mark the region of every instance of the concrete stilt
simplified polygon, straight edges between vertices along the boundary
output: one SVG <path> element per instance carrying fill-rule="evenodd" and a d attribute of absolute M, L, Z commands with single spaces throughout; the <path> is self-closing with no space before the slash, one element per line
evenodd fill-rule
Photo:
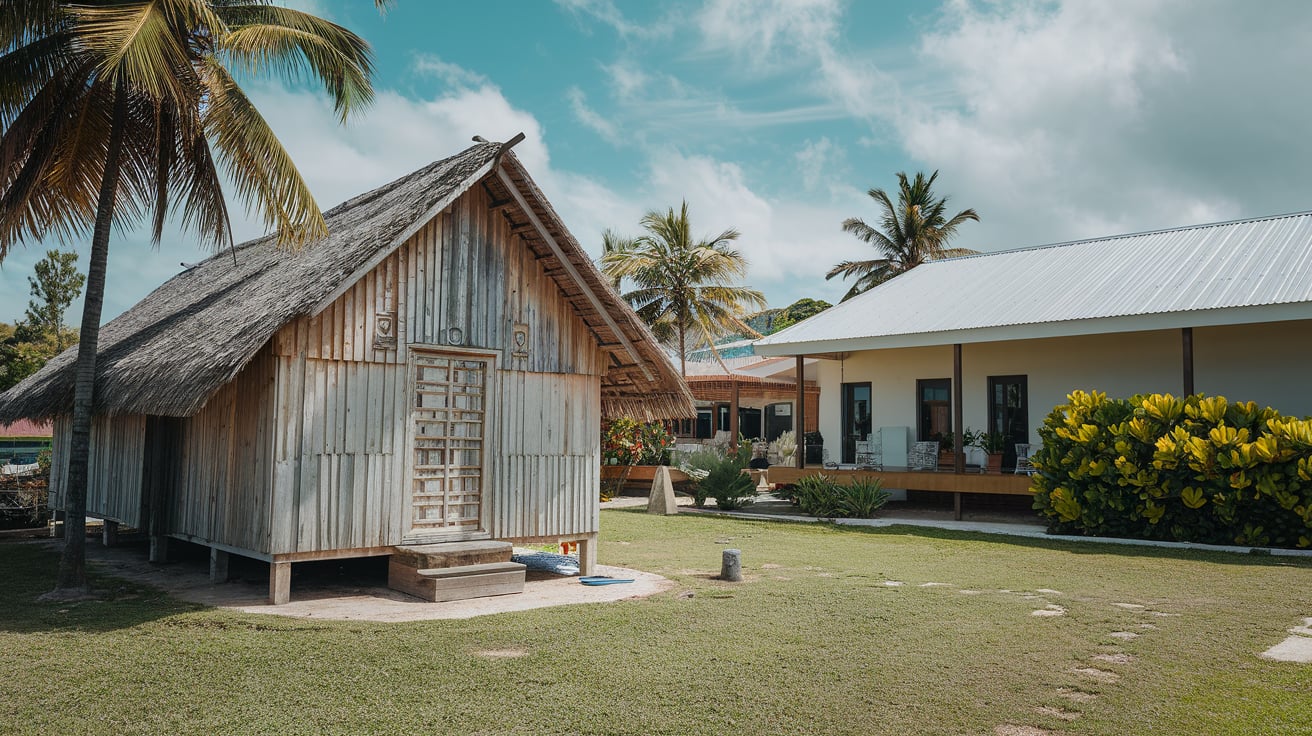
<path fill-rule="evenodd" d="M 227 581 L 229 576 L 229 553 L 215 548 L 210 548 L 210 579 L 211 583 L 223 583 Z"/>
<path fill-rule="evenodd" d="M 594 534 L 587 538 L 578 542 L 578 550 L 580 573 L 581 576 L 589 576 L 594 575 L 597 563 L 597 553 L 598 535 Z"/>
<path fill-rule="evenodd" d="M 270 562 L 269 567 L 269 602 L 274 605 L 283 605 L 290 601 L 291 562 Z"/>
<path fill-rule="evenodd" d="M 119 523 L 111 520 L 104 520 L 102 524 L 102 546 L 109 547 L 115 546 L 118 542 L 118 535 Z"/>

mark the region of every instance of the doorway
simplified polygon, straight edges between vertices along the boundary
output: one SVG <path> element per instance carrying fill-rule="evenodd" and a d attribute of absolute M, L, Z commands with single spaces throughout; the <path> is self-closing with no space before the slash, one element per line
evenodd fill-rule
<path fill-rule="evenodd" d="M 468 538 L 483 533 L 484 448 L 490 360 L 459 354 L 416 352 L 412 354 L 411 457 L 411 536 L 450 538 Z"/>
<path fill-rule="evenodd" d="M 870 382 L 842 383 L 842 400 L 841 463 L 855 463 L 856 442 L 865 440 L 871 432 L 872 422 L 872 390 Z"/>
<path fill-rule="evenodd" d="M 989 414 L 989 432 L 1003 435 L 1007 438 L 1003 454 L 1003 469 L 1014 469 L 1016 460 L 1015 444 L 1029 442 L 1027 382 L 1027 375 L 1014 375 L 1010 376 L 988 376 Z"/>

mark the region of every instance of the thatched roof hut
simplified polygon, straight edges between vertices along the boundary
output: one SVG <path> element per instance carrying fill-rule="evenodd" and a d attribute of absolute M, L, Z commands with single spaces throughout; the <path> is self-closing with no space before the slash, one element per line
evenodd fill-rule
<path fill-rule="evenodd" d="M 471 187 L 481 183 L 492 195 L 497 207 L 608 352 L 611 361 L 602 385 L 602 408 L 605 416 L 627 415 L 650 420 L 694 416 L 688 389 L 647 329 L 596 268 L 507 145 L 482 143 L 340 204 L 324 213 L 330 234 L 297 252 L 275 248 L 272 236 L 255 239 L 218 254 L 175 276 L 100 330 L 96 399 L 98 414 L 138 414 L 180 417 L 192 416 L 221 387 L 233 380 L 277 331 L 299 317 L 311 315 L 408 239 L 417 228 Z M 0 422 L 23 418 L 46 419 L 71 412 L 76 346 L 49 361 L 43 369 L 0 396 Z M 488 174 L 500 162 L 509 181 Z M 511 195 L 511 188 L 529 205 L 525 210 Z"/>
<path fill-rule="evenodd" d="M 180 273 L 101 330 L 87 507 L 91 515 L 149 530 L 158 556 L 169 538 L 209 545 L 216 561 L 233 552 L 270 562 L 271 597 L 287 600 L 292 562 L 379 554 L 426 566 L 442 555 L 406 546 L 578 540 L 585 572 L 595 559 L 600 469 L 599 433 L 603 415 L 671 420 L 696 414 L 687 388 L 651 334 L 599 273 L 507 144 L 481 143 L 325 212 L 330 235 L 296 253 L 277 249 L 267 238 L 245 243 Z M 68 351 L 0 397 L 0 419 L 54 418 L 53 506 L 60 507 L 66 482 L 75 351 Z M 495 584 L 438 576 L 460 590 L 504 591 L 523 571 L 497 568 Z M 402 563 L 397 586 L 411 593 L 438 585 Z"/>

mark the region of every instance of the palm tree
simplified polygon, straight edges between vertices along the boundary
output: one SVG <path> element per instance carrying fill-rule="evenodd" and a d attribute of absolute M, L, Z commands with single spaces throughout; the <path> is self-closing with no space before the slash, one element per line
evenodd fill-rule
<path fill-rule="evenodd" d="M 218 249 L 230 243 L 230 227 L 216 157 L 244 204 L 257 206 L 281 247 L 296 247 L 327 232 L 323 217 L 291 159 L 230 72 L 257 73 L 273 69 L 295 79 L 306 74 L 325 85 L 342 120 L 372 100 L 372 59 L 368 44 L 350 31 L 309 14 L 256 0 L 83 0 L 77 4 L 58 0 L 11 0 L 0 20 L 0 261 L 15 243 L 79 237 L 91 231 L 91 251 L 78 351 L 65 503 L 66 540 L 56 586 L 48 600 L 87 595 L 84 528 L 90 427 L 95 407 L 94 376 L 111 225 L 128 229 L 149 216 L 155 243 L 160 239 L 171 203 L 180 203 L 181 224 Z"/>
<path fill-rule="evenodd" d="M 932 187 L 938 175 L 936 171 L 927 178 L 921 171 L 910 182 L 904 171 L 897 174 L 899 182 L 898 202 L 896 207 L 883 189 L 870 189 L 868 194 L 882 210 L 882 230 L 873 227 L 859 218 L 849 218 L 842 223 L 843 230 L 874 246 L 880 257 L 871 260 L 843 261 L 832 268 L 826 275 L 826 279 L 856 277 L 855 281 L 844 297 L 844 301 L 917 266 L 929 261 L 978 253 L 970 249 L 946 247 L 960 225 L 967 220 L 980 221 L 974 209 L 966 209 L 947 219 L 945 215 L 947 197 L 935 198 Z"/>
<path fill-rule="evenodd" d="M 603 272 L 616 283 L 628 277 L 636 288 L 622 296 L 651 328 L 657 340 L 678 346 L 681 374 L 686 376 L 686 357 L 691 338 L 714 349 L 714 340 L 728 333 L 739 332 L 760 336 L 741 319 L 750 307 L 764 308 L 767 300 L 758 290 L 735 285 L 731 281 L 747 274 L 747 260 L 729 244 L 740 236 L 736 230 L 727 230 L 708 240 L 694 241 L 688 217 L 688 205 L 685 200 L 677 214 L 674 209 L 649 211 L 640 222 L 647 233 L 627 242 L 611 233 L 601 263 Z"/>

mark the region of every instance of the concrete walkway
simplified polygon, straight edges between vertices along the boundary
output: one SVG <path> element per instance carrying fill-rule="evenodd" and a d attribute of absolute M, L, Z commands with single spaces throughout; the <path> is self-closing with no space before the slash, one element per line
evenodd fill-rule
<path fill-rule="evenodd" d="M 679 497 L 680 512 L 763 521 L 816 522 L 824 521 L 844 526 L 875 527 L 907 526 L 1058 541 L 1091 543 L 1244 554 L 1267 554 L 1275 556 L 1312 558 L 1312 550 L 1306 550 L 1131 539 L 1048 534 L 1044 525 L 1035 521 L 980 521 L 927 518 L 904 511 L 890 510 L 877 519 L 821 519 L 780 509 L 796 509 L 770 495 L 761 497 L 761 506 L 770 508 L 768 512 L 762 513 L 750 510 L 720 511 L 713 506 L 703 509 L 693 508 L 691 498 Z M 603 508 L 645 507 L 647 500 L 643 498 L 622 497 L 614 501 L 602 504 Z"/>

